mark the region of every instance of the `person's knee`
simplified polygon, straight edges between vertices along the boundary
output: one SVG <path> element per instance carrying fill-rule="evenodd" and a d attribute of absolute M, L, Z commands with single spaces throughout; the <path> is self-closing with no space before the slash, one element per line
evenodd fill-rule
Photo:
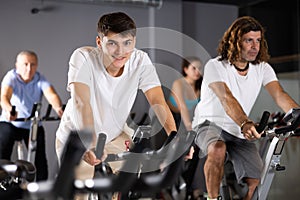
<path fill-rule="evenodd" d="M 246 179 L 246 182 L 250 191 L 254 191 L 259 184 L 260 180 L 258 179 L 257 179 L 250 178 Z"/>
<path fill-rule="evenodd" d="M 207 159 L 214 162 L 219 163 L 223 165 L 224 163 L 225 158 L 226 154 L 226 147 L 225 143 L 221 141 L 216 141 L 218 142 L 211 143 L 208 147 L 208 157 Z"/>

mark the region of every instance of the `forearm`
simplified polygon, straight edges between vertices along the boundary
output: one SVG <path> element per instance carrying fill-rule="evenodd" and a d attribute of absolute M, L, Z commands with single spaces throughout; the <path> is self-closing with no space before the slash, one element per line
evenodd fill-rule
<path fill-rule="evenodd" d="M 97 158 L 94 152 L 97 142 L 97 137 L 95 133 L 94 127 L 94 123 L 92 109 L 89 103 L 83 103 L 79 101 L 75 101 L 74 108 L 75 112 L 74 113 L 74 117 L 77 131 L 78 130 L 87 130 L 92 132 L 93 133 L 92 140 L 91 144 L 89 146 L 85 146 L 87 150 L 83 156 L 83 160 L 92 166 L 97 165 L 101 162 L 101 158 Z M 85 140 L 83 144 L 87 145 Z"/>
<path fill-rule="evenodd" d="M 181 117 L 183 122 L 185 126 L 188 131 L 191 130 L 192 130 L 192 125 L 189 111 L 186 106 L 182 106 L 181 108 L 181 112 L 179 113 L 181 113 Z"/>
<path fill-rule="evenodd" d="M 211 88 L 219 99 L 226 113 L 234 122 L 240 126 L 247 120 L 248 120 L 248 117 L 244 111 L 240 104 L 237 100 L 232 94 L 230 90 L 225 83 L 221 82 L 211 83 L 210 86 Z"/>
<path fill-rule="evenodd" d="M 52 107 L 58 115 L 60 117 L 62 116 L 63 112 L 62 106 L 62 102 L 60 98 L 52 86 L 45 90 L 44 94 L 47 100 Z"/>
<path fill-rule="evenodd" d="M 299 106 L 284 90 L 278 81 L 273 81 L 269 83 L 265 86 L 265 87 L 276 103 L 284 112 L 288 112 L 291 108 L 299 107 Z"/>
<path fill-rule="evenodd" d="M 9 100 L 6 99 L 8 98 L 1 98 L 1 105 L 2 111 L 6 111 L 7 112 L 11 111 L 12 107 L 12 106 Z"/>
<path fill-rule="evenodd" d="M 159 86 L 152 88 L 145 92 L 146 97 L 151 107 L 154 111 L 159 121 L 164 128 L 168 135 L 173 131 L 176 131 L 176 125 L 172 114 L 165 100 L 162 90 L 160 86 Z"/>
<path fill-rule="evenodd" d="M 74 108 L 74 115 L 74 123 L 76 127 L 77 130 L 87 129 L 91 131 L 93 134 L 93 138 L 91 146 L 90 145 L 91 148 L 96 146 L 96 134 L 94 128 L 94 118 L 93 111 L 92 107 L 90 103 L 90 91 L 88 86 L 84 84 L 80 83 L 73 83 L 70 85 L 71 89 L 71 97 L 73 102 Z"/>
<path fill-rule="evenodd" d="M 13 92 L 12 88 L 7 86 L 3 86 L 1 89 L 1 94 L 0 99 L 2 112 L 6 112 L 7 118 L 11 120 L 13 120 L 13 119 L 10 115 L 10 111 L 12 110 L 12 106 L 10 101 L 12 96 Z"/>
<path fill-rule="evenodd" d="M 63 112 L 63 108 L 61 100 L 58 95 L 53 95 L 52 98 L 49 99 L 49 103 L 53 106 L 52 107 L 59 117 L 62 117 Z"/>
<path fill-rule="evenodd" d="M 160 104 L 160 106 L 154 106 L 153 109 L 159 121 L 164 128 L 167 134 L 169 135 L 172 131 L 176 131 L 176 125 L 172 114 L 167 104 Z"/>
<path fill-rule="evenodd" d="M 300 106 L 285 92 L 283 92 L 280 97 L 281 98 L 277 98 L 276 103 L 284 112 L 288 112 L 290 109 L 295 108 Z"/>
<path fill-rule="evenodd" d="M 232 96 L 230 97 L 228 97 L 222 100 L 221 101 L 223 107 L 226 113 L 234 122 L 240 126 L 244 123 L 245 123 L 245 121 L 249 120 L 248 117 L 237 100 Z"/>
<path fill-rule="evenodd" d="M 62 107 L 62 102 L 58 95 L 53 95 L 49 98 L 49 102 L 55 110 L 57 110 Z"/>
<path fill-rule="evenodd" d="M 76 129 L 78 130 L 82 130 L 86 129 L 92 131 L 93 135 L 93 138 L 92 143 L 90 146 L 90 148 L 92 148 L 96 146 L 96 136 L 94 128 L 94 121 L 92 109 L 90 105 L 91 104 L 87 104 L 79 103 L 78 101 L 74 103 L 75 107 L 74 105 L 74 124 L 76 125 Z"/>

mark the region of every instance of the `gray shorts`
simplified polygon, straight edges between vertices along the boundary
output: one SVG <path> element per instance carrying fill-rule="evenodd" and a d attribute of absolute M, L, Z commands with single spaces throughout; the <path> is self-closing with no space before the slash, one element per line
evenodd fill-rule
<path fill-rule="evenodd" d="M 207 148 L 210 143 L 217 141 L 224 141 L 226 145 L 227 151 L 234 167 L 235 172 L 238 182 L 240 182 L 245 178 L 251 178 L 260 179 L 261 174 L 263 167 L 263 163 L 262 159 L 259 154 L 256 144 L 245 139 L 241 139 L 232 135 L 225 131 L 214 123 L 206 120 L 205 122 L 201 124 L 194 128 L 197 133 L 195 140 L 195 142 L 200 149 L 201 150 L 200 157 L 204 157 L 207 153 Z"/>

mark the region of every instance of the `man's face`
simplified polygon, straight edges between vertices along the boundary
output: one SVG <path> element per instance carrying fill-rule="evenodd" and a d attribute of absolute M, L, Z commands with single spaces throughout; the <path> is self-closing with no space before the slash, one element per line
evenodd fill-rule
<path fill-rule="evenodd" d="M 242 57 L 241 60 L 250 62 L 255 60 L 257 55 L 258 55 L 260 49 L 261 39 L 261 32 L 259 31 L 250 31 L 242 36 L 242 40 L 241 53 Z"/>
<path fill-rule="evenodd" d="M 103 37 L 102 40 L 99 38 L 98 46 L 101 46 L 105 56 L 104 61 L 105 66 L 108 67 L 112 68 L 116 70 L 122 68 L 128 60 L 129 59 L 131 54 L 135 47 L 136 38 L 130 34 L 125 35 L 117 34 L 109 31 L 108 35 Z"/>
<path fill-rule="evenodd" d="M 18 56 L 16 62 L 16 71 L 19 75 L 22 80 L 27 83 L 31 81 L 33 78 L 36 72 L 38 64 L 36 57 L 32 55 L 28 55 L 24 54 Z"/>

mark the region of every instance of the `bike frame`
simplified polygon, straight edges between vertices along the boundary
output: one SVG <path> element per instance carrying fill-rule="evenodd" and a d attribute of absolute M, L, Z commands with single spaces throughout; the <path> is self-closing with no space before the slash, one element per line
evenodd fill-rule
<path fill-rule="evenodd" d="M 271 140 L 268 150 L 265 157 L 264 163 L 264 167 L 262 172 L 260 184 L 258 188 L 258 195 L 257 199 L 262 200 L 268 199 L 267 198 L 267 196 L 271 187 L 272 182 L 275 175 L 276 171 L 281 171 L 285 170 L 285 167 L 280 165 L 280 162 L 282 153 L 286 140 L 292 134 L 288 133 L 287 133 L 283 135 L 274 135 L 273 131 L 269 132 L 271 133 L 267 133 L 273 135 Z"/>
<path fill-rule="evenodd" d="M 52 106 L 50 103 L 47 108 L 46 113 L 42 118 L 41 115 L 41 110 L 42 104 L 40 103 L 35 103 L 33 106 L 30 116 L 26 118 L 18 118 L 14 121 L 31 121 L 29 136 L 28 144 L 28 148 L 25 147 L 22 140 L 20 141 L 16 141 L 17 147 L 17 160 L 25 160 L 33 164 L 34 166 L 37 148 L 37 142 L 38 130 L 40 122 L 45 121 L 54 121 L 59 120 L 61 119 L 57 116 L 50 116 L 52 110 Z M 15 106 L 13 106 L 12 113 L 15 113 Z M 66 105 L 63 105 L 63 110 L 65 106 Z"/>
<path fill-rule="evenodd" d="M 257 189 L 252 198 L 252 200 L 266 200 L 270 189 L 272 184 L 272 182 L 276 172 L 285 170 L 285 167 L 280 164 L 281 157 L 282 153 L 286 140 L 290 137 L 294 135 L 294 131 L 296 130 L 300 123 L 300 109 L 292 109 L 284 116 L 283 121 L 288 125 L 281 127 L 277 127 L 264 131 L 265 139 L 269 141 L 266 144 L 264 140 L 261 147 L 261 151 L 260 153 L 264 161 L 263 170 L 261 174 L 261 178 L 260 183 Z M 226 200 L 230 198 L 230 194 L 228 186 L 225 181 L 225 185 L 221 184 L 221 189 L 222 195 Z M 223 178 L 225 179 L 225 174 Z"/>
<path fill-rule="evenodd" d="M 36 109 L 34 113 L 34 117 L 31 120 L 31 125 L 29 137 L 28 148 L 27 161 L 34 163 L 35 159 L 37 144 L 37 139 L 38 125 L 40 121 L 41 121 L 40 116 L 41 103 L 38 103 L 36 107 Z"/>

